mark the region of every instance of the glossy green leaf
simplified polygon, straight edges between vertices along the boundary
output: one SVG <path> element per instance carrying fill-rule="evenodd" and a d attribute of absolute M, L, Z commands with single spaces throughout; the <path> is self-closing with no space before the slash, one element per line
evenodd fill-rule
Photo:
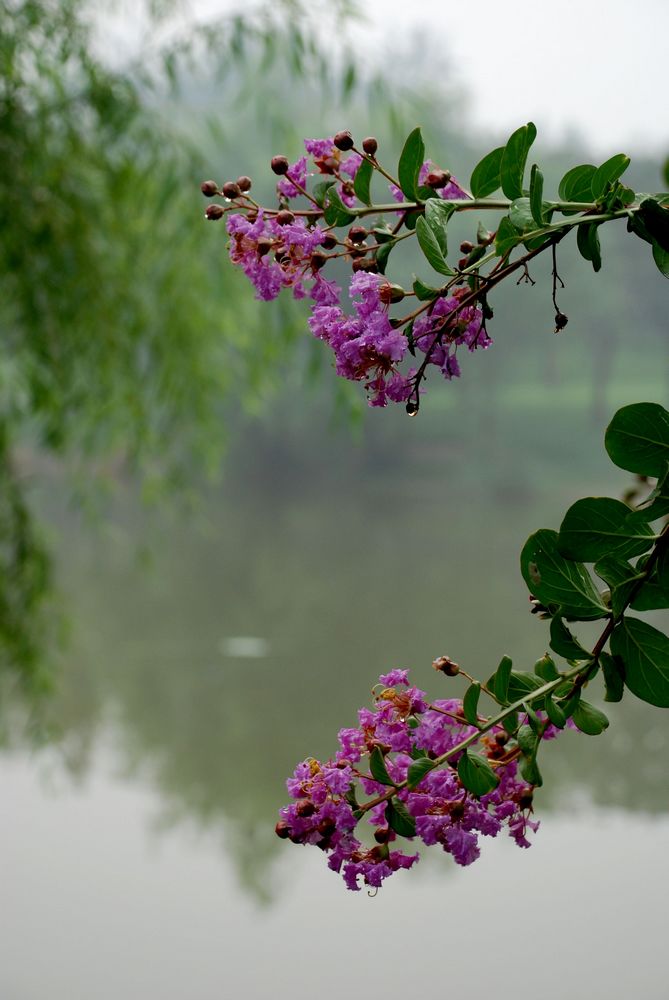
<path fill-rule="evenodd" d="M 490 688 L 494 693 L 496 697 L 501 704 L 508 704 L 509 699 L 508 697 L 509 687 L 512 670 L 512 660 L 507 655 L 503 656 L 493 677 L 492 684 L 489 684 Z"/>
<path fill-rule="evenodd" d="M 591 191 L 592 197 L 596 202 L 606 193 L 607 187 L 617 181 L 627 169 L 630 163 L 630 157 L 624 154 L 615 154 L 599 167 L 594 172 L 591 183 Z"/>
<path fill-rule="evenodd" d="M 574 723 L 579 730 L 588 735 L 599 735 L 608 727 L 609 721 L 605 714 L 590 704 L 581 699 L 575 708 L 572 717 Z"/>
<path fill-rule="evenodd" d="M 395 798 L 395 800 L 389 799 L 386 805 L 385 815 L 388 826 L 396 832 L 399 836 L 410 838 L 416 835 L 416 826 L 415 821 L 401 800 Z"/>
<path fill-rule="evenodd" d="M 555 616 L 551 621 L 550 628 L 550 646 L 553 651 L 568 660 L 578 661 L 590 659 L 592 654 L 587 650 L 581 646 L 559 616 Z"/>
<path fill-rule="evenodd" d="M 452 275 L 454 272 L 447 263 L 445 259 L 438 241 L 435 235 L 423 217 L 419 217 L 416 223 L 416 233 L 420 247 L 431 266 L 438 272 L 445 275 Z"/>
<path fill-rule="evenodd" d="M 534 786 L 539 787 L 543 784 L 543 779 L 536 760 L 536 756 L 524 756 L 520 759 L 519 766 L 519 770 L 521 775 L 525 781 Z"/>
<path fill-rule="evenodd" d="M 481 690 L 481 685 L 477 682 L 473 682 L 469 687 L 463 699 L 463 713 L 466 719 L 471 725 L 478 726 L 478 715 L 477 711 Z"/>
<path fill-rule="evenodd" d="M 381 784 L 393 786 L 395 784 L 390 777 L 387 770 L 382 752 L 377 745 L 372 751 L 369 756 L 370 771 L 373 778 Z"/>
<path fill-rule="evenodd" d="M 375 251 L 375 259 L 377 263 L 378 269 L 381 274 L 385 274 L 389 258 L 392 251 L 397 243 L 397 239 L 392 239 L 385 242 Z"/>
<path fill-rule="evenodd" d="M 530 184 L 530 193 L 529 198 L 532 217 L 539 228 L 544 227 L 543 188 L 543 174 L 536 164 L 531 167 Z"/>
<path fill-rule="evenodd" d="M 592 263 L 594 271 L 597 272 L 601 269 L 601 249 L 596 224 L 582 224 L 577 227 L 577 246 L 584 259 Z"/>
<path fill-rule="evenodd" d="M 419 301 L 429 301 L 438 297 L 440 293 L 439 289 L 425 284 L 418 278 L 414 274 L 413 289 Z"/>
<path fill-rule="evenodd" d="M 518 727 L 518 711 L 514 711 L 505 716 L 501 723 L 504 729 L 508 734 L 513 735 Z"/>
<path fill-rule="evenodd" d="M 455 207 L 449 202 L 439 199 L 434 199 L 426 203 L 425 210 L 425 220 L 436 238 L 444 258 L 447 256 L 447 237 L 446 228 L 451 217 L 455 211 Z"/>
<path fill-rule="evenodd" d="M 515 671 L 511 671 L 508 687 L 507 695 L 509 703 L 514 703 L 523 699 L 530 695 L 539 688 L 543 686 L 544 682 L 535 675 L 527 672 Z M 540 702 L 536 702 L 540 706 Z"/>
<path fill-rule="evenodd" d="M 521 197 L 512 202 L 509 211 L 509 218 L 516 229 L 523 233 L 530 231 L 536 230 L 537 226 L 533 214 L 529 197 Z"/>
<path fill-rule="evenodd" d="M 500 221 L 497 231 L 495 241 L 495 249 L 497 254 L 501 257 L 505 256 L 509 252 L 522 241 L 522 237 L 512 223 L 508 216 L 504 216 Z"/>
<path fill-rule="evenodd" d="M 473 795 L 478 798 L 492 791 L 499 783 L 499 779 L 495 772 L 486 759 L 478 754 L 465 750 L 459 760 L 457 769 L 460 780 L 465 788 Z"/>
<path fill-rule="evenodd" d="M 561 707 L 556 703 L 550 695 L 546 697 L 544 705 L 547 717 L 552 724 L 561 729 L 566 725 L 567 719 L 565 714 Z"/>
<path fill-rule="evenodd" d="M 618 410 L 606 431 L 605 446 L 610 458 L 616 465 L 633 473 L 658 478 L 664 475 L 669 461 L 669 412 L 657 403 L 644 402 L 630 405 Z"/>
<path fill-rule="evenodd" d="M 319 206 L 324 207 L 326 192 L 336 184 L 336 180 L 326 180 L 315 184 L 312 191 L 312 196 Z"/>
<path fill-rule="evenodd" d="M 569 559 L 585 562 L 593 562 L 611 556 L 624 559 L 644 553 L 652 546 L 655 533 L 646 522 L 630 520 L 630 507 L 618 500 L 606 497 L 590 497 L 579 500 L 568 509 L 560 527 L 558 542 L 558 551 Z"/>
<path fill-rule="evenodd" d="M 523 755 L 531 757 L 536 754 L 539 744 L 539 737 L 533 728 L 529 724 L 525 723 L 519 727 L 517 734 L 517 739 L 518 745 Z"/>
<path fill-rule="evenodd" d="M 610 640 L 611 653 L 621 659 L 624 667 L 625 684 L 630 691 L 645 702 L 660 707 L 669 707 L 669 639 L 666 635 L 647 623 L 638 619 L 626 617 L 615 627 Z"/>
<path fill-rule="evenodd" d="M 665 277 L 669 278 L 669 252 L 665 251 L 658 243 L 654 241 L 652 247 L 652 253 L 655 264 L 660 271 Z"/>
<path fill-rule="evenodd" d="M 367 205 L 371 205 L 371 182 L 374 170 L 369 160 L 363 159 L 356 173 L 353 183 L 355 194 L 360 201 Z"/>
<path fill-rule="evenodd" d="M 536 137 L 536 128 L 532 122 L 516 130 L 508 140 L 503 152 L 500 165 L 500 177 L 502 189 L 506 197 L 513 200 L 523 196 L 523 180 L 528 153 Z"/>
<path fill-rule="evenodd" d="M 475 167 L 470 180 L 470 189 L 475 199 L 484 198 L 495 192 L 501 185 L 501 165 L 505 147 L 498 147 L 486 155 Z"/>
<path fill-rule="evenodd" d="M 398 166 L 398 177 L 401 190 L 408 199 L 414 201 L 418 199 L 418 180 L 420 169 L 425 159 L 425 147 L 420 128 L 416 127 L 409 135 L 403 147 Z"/>
<path fill-rule="evenodd" d="M 549 605 L 558 605 L 562 610 L 563 617 L 587 620 L 605 617 L 608 612 L 595 588 L 587 571 L 581 563 L 566 559 L 558 550 L 558 533 L 547 529 L 542 529 L 529 537 L 521 553 L 521 572 L 531 593 L 543 603 Z"/>
<path fill-rule="evenodd" d="M 661 206 L 655 198 L 647 198 L 641 204 L 638 210 L 638 214 L 650 237 L 665 253 L 669 253 L 669 209 Z"/>
<path fill-rule="evenodd" d="M 423 758 L 413 762 L 409 767 L 407 773 L 407 784 L 409 789 L 413 789 L 417 787 L 425 776 L 436 766 L 434 761 L 427 758 Z"/>
<path fill-rule="evenodd" d="M 594 563 L 594 572 L 609 585 L 610 591 L 610 605 L 614 615 L 618 617 L 624 610 L 634 589 L 643 577 L 643 573 L 638 571 L 625 560 L 614 556 L 608 556 Z"/>
<path fill-rule="evenodd" d="M 324 217 L 326 224 L 334 226 L 343 226 L 348 225 L 354 221 L 356 216 L 345 207 L 338 194 L 335 187 L 330 187 L 325 194 L 324 205 Z"/>
<path fill-rule="evenodd" d="M 561 201 L 592 203 L 592 181 L 597 168 L 591 164 L 582 164 L 572 168 L 563 176 L 558 189 Z"/>
<path fill-rule="evenodd" d="M 604 679 L 605 689 L 605 695 L 604 700 L 610 703 L 621 702 L 624 690 L 624 671 L 621 662 L 614 657 L 606 653 L 600 654 L 600 662 Z"/>

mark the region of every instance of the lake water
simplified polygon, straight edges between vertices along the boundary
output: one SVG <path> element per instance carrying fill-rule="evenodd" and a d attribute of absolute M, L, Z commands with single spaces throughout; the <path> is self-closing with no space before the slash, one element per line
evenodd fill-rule
<path fill-rule="evenodd" d="M 56 506 L 51 513 L 63 601 L 72 622 L 59 687 L 41 722 L 57 728 L 50 743 L 38 749 L 19 721 L 0 761 L 3 813 L 0 823 L 2 1000 L 204 1000 L 364 996 L 394 1000 L 424 991 L 477 998 L 490 992 L 499 1000 L 526 996 L 661 1000 L 668 995 L 663 959 L 669 849 L 668 714 L 628 699 L 607 707 L 611 728 L 598 739 L 571 733 L 543 749 L 544 786 L 534 800 L 541 828 L 527 852 L 504 840 L 483 842 L 482 860 L 463 871 L 432 848 L 413 872 L 397 874 L 376 896 L 347 892 L 319 853 L 278 841 L 272 832 L 287 775 L 299 759 L 331 754 L 338 727 L 352 724 L 379 672 L 405 665 L 433 697 L 463 690 L 430 670 L 431 659 L 446 652 L 477 676 L 487 677 L 505 652 L 526 668 L 547 648 L 547 625 L 532 617 L 517 564 L 528 531 L 557 525 L 567 505 L 588 492 L 620 495 L 629 481 L 602 454 L 600 429 L 577 399 L 547 443 L 540 424 L 555 417 L 548 389 L 541 408 L 490 411 L 466 394 L 420 435 L 401 414 L 375 416 L 363 446 L 318 425 L 246 431 L 232 453 L 221 490 L 209 490 L 199 514 L 160 519 L 119 501 L 114 528 L 90 530 Z M 139 562 L 137 545 L 146 540 L 152 554 Z M 597 683 L 588 698 L 602 704 Z"/>

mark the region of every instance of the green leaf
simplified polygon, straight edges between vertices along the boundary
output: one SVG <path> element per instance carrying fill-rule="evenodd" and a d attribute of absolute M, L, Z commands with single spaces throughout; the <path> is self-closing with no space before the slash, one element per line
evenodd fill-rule
<path fill-rule="evenodd" d="M 373 175 L 374 169 L 368 160 L 363 159 L 356 173 L 353 183 L 355 194 L 360 201 L 367 205 L 371 205 L 371 192 L 370 194 L 371 180 Z"/>
<path fill-rule="evenodd" d="M 551 695 L 547 695 L 544 706 L 548 719 L 552 724 L 561 729 L 566 725 L 567 720 L 565 714 L 560 706 L 555 703 Z"/>
<path fill-rule="evenodd" d="M 329 187 L 325 195 L 324 208 L 324 219 L 328 225 L 337 226 L 343 226 L 348 225 L 355 220 L 356 216 L 345 207 L 338 194 L 335 187 Z"/>
<path fill-rule="evenodd" d="M 539 737 L 533 728 L 528 724 L 523 724 L 518 728 L 517 739 L 518 745 L 523 755 L 529 757 L 535 756 L 539 745 Z"/>
<path fill-rule="evenodd" d="M 457 769 L 460 780 L 465 788 L 477 798 L 491 792 L 499 783 L 499 778 L 486 759 L 480 755 L 465 750 L 459 760 Z"/>
<path fill-rule="evenodd" d="M 584 620 L 592 620 L 607 616 L 608 611 L 597 592 L 587 571 L 581 563 L 565 559 L 558 549 L 558 533 L 547 529 L 542 529 L 530 536 L 521 553 L 521 572 L 531 593 L 545 605 L 559 605 L 563 617 Z"/>
<path fill-rule="evenodd" d="M 477 682 L 473 682 L 469 687 L 463 699 L 463 713 L 466 719 L 471 725 L 478 726 L 478 718 L 477 709 L 481 691 L 481 685 Z"/>
<path fill-rule="evenodd" d="M 518 711 L 514 711 L 505 716 L 501 723 L 503 727 L 508 734 L 513 735 L 518 727 Z"/>
<path fill-rule="evenodd" d="M 539 787 L 544 783 L 535 756 L 523 756 L 519 763 L 519 770 L 522 777 L 531 785 Z"/>
<path fill-rule="evenodd" d="M 558 187 L 559 196 L 562 201 L 592 203 L 592 181 L 597 169 L 593 164 L 583 164 L 571 168 L 563 177 Z"/>
<path fill-rule="evenodd" d="M 375 252 L 375 258 L 380 273 L 385 274 L 389 257 L 397 242 L 396 238 L 383 243 Z"/>
<path fill-rule="evenodd" d="M 583 647 L 577 641 L 559 616 L 555 616 L 551 621 L 550 628 L 550 646 L 553 651 L 568 660 L 578 661 L 591 659 L 592 654 Z"/>
<path fill-rule="evenodd" d="M 643 576 L 642 571 L 638 571 L 623 559 L 612 556 L 608 556 L 595 563 L 594 568 L 595 573 L 608 584 L 610 591 L 610 603 L 614 616 L 618 617 L 624 610 L 628 604 L 629 598 L 634 588 Z"/>
<path fill-rule="evenodd" d="M 531 168 L 530 183 L 530 194 L 529 198 L 532 217 L 540 229 L 545 225 L 543 203 L 543 174 L 535 163 Z"/>
<path fill-rule="evenodd" d="M 595 562 L 611 555 L 624 559 L 646 552 L 653 544 L 654 532 L 645 522 L 630 520 L 630 508 L 619 500 L 605 497 L 590 497 L 579 500 L 569 508 L 560 527 L 558 545 L 559 552 L 569 559 L 585 562 Z"/>
<path fill-rule="evenodd" d="M 598 232 L 596 223 L 582 224 L 577 227 L 577 246 L 582 256 L 588 261 L 592 263 L 594 271 L 597 272 L 601 269 L 601 251 Z"/>
<path fill-rule="evenodd" d="M 375 239 L 377 243 L 383 243 L 397 239 L 389 226 L 381 225 L 376 225 L 372 230 L 372 235 Z"/>
<path fill-rule="evenodd" d="M 390 777 L 387 771 L 383 755 L 379 747 L 375 746 L 369 756 L 369 760 L 371 775 L 379 783 L 386 785 L 394 786 L 395 784 Z"/>
<path fill-rule="evenodd" d="M 534 669 L 535 674 L 543 680 L 548 682 L 557 679 L 560 675 L 552 658 L 548 653 L 535 662 Z"/>
<path fill-rule="evenodd" d="M 630 691 L 645 702 L 660 707 L 669 707 L 669 638 L 664 634 L 647 623 L 635 618 L 625 617 L 614 630 L 610 642 L 611 653 L 616 657 L 620 657 L 624 666 L 625 684 Z"/>
<path fill-rule="evenodd" d="M 609 721 L 605 714 L 590 704 L 581 699 L 575 709 L 572 716 L 573 722 L 580 731 L 588 735 L 599 735 L 608 727 Z"/>
<path fill-rule="evenodd" d="M 605 701 L 612 703 L 619 702 L 622 700 L 624 689 L 624 671 L 620 662 L 614 657 L 607 653 L 602 653 L 599 657 L 605 684 Z"/>
<path fill-rule="evenodd" d="M 512 202 L 509 211 L 509 218 L 513 225 L 522 233 L 536 230 L 536 225 L 531 206 L 530 198 L 525 197 L 521 197 Z"/>
<path fill-rule="evenodd" d="M 503 656 L 495 673 L 490 688 L 493 691 L 499 702 L 503 704 L 508 704 L 509 699 L 508 697 L 509 687 L 512 670 L 512 660 L 507 655 Z"/>
<path fill-rule="evenodd" d="M 516 130 L 509 139 L 503 151 L 500 166 L 500 177 L 502 189 L 506 197 L 513 200 L 523 196 L 523 180 L 528 153 L 536 136 L 536 128 L 532 122 Z"/>
<path fill-rule="evenodd" d="M 436 238 L 444 258 L 447 256 L 447 241 L 446 228 L 450 219 L 456 209 L 451 203 L 438 199 L 434 199 L 427 202 L 425 208 L 425 220 Z"/>
<path fill-rule="evenodd" d="M 495 249 L 497 254 L 501 257 L 505 256 L 509 252 L 522 241 L 522 237 L 512 223 L 508 216 L 504 216 L 500 221 L 497 231 L 495 241 Z"/>
<path fill-rule="evenodd" d="M 453 270 L 450 268 L 445 259 L 438 241 L 432 230 L 428 225 L 424 218 L 420 216 L 416 223 L 416 233 L 419 244 L 426 258 L 433 268 L 438 272 L 445 275 L 450 275 L 454 274 Z"/>
<path fill-rule="evenodd" d="M 535 675 L 527 672 L 511 671 L 508 689 L 508 699 L 509 703 L 514 703 L 526 697 L 531 694 L 539 688 L 543 686 L 544 682 Z"/>
<path fill-rule="evenodd" d="M 388 826 L 401 836 L 410 838 L 416 835 L 416 826 L 415 821 L 402 801 L 398 799 L 393 800 L 389 799 L 386 805 L 385 815 Z"/>
<path fill-rule="evenodd" d="M 611 460 L 618 466 L 633 473 L 658 478 L 664 475 L 669 459 L 669 412 L 657 403 L 642 402 L 630 405 L 618 410 L 606 431 L 605 446 Z"/>
<path fill-rule="evenodd" d="M 336 181 L 332 180 L 327 180 L 315 184 L 312 192 L 312 196 L 319 206 L 324 207 L 325 197 L 328 190 L 336 184 Z"/>
<path fill-rule="evenodd" d="M 434 761 L 427 758 L 423 758 L 414 762 L 408 767 L 407 776 L 407 785 L 409 789 L 413 789 L 417 787 L 425 776 L 436 766 Z"/>
<path fill-rule="evenodd" d="M 425 148 L 420 128 L 416 127 L 409 135 L 404 145 L 398 165 L 398 172 L 399 186 L 408 200 L 414 201 L 418 199 L 418 181 L 419 173 L 425 159 Z"/>
<path fill-rule="evenodd" d="M 418 278 L 414 274 L 413 289 L 419 301 L 429 301 L 438 297 L 440 293 L 439 289 L 425 284 Z"/>
<path fill-rule="evenodd" d="M 669 278 L 669 252 L 665 251 L 655 240 L 652 246 L 652 253 L 656 266 L 665 277 Z"/>
<path fill-rule="evenodd" d="M 470 180 L 470 189 L 474 198 L 478 199 L 486 197 L 495 192 L 501 185 L 501 179 L 500 170 L 505 147 L 498 147 L 486 155 L 475 167 Z"/>
<path fill-rule="evenodd" d="M 669 253 L 669 209 L 662 207 L 655 198 L 646 198 L 639 207 L 638 214 L 650 237 L 665 253 Z"/>
<path fill-rule="evenodd" d="M 596 169 L 591 182 L 591 190 L 592 196 L 595 201 L 599 201 L 606 192 L 608 187 L 619 179 L 629 166 L 630 162 L 629 156 L 622 154 L 615 154 Z"/>

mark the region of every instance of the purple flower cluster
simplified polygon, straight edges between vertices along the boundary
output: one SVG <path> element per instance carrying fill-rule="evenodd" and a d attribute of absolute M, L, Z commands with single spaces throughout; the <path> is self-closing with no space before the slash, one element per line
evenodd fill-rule
<path fill-rule="evenodd" d="M 300 763 L 286 785 L 293 801 L 281 810 L 276 834 L 295 843 L 316 845 L 329 856 L 329 868 L 341 873 L 348 888 L 356 891 L 363 885 L 377 887 L 396 870 L 411 867 L 420 856 L 390 849 L 397 839 L 398 815 L 403 838 L 418 838 L 426 845 L 440 845 L 459 865 L 468 866 L 480 856 L 479 836 L 495 837 L 504 827 L 519 847 L 531 846 L 526 834 L 539 828 L 531 818 L 533 788 L 518 775 L 518 747 L 501 726 L 495 726 L 479 738 L 479 748 L 500 780 L 493 790 L 477 799 L 461 783 L 456 767 L 462 751 L 455 748 L 478 731 L 464 719 L 461 700 L 447 698 L 429 703 L 424 692 L 409 684 L 407 670 L 394 670 L 380 677 L 373 709 L 360 708 L 357 727 L 339 730 L 339 750 L 326 764 L 311 758 Z M 454 750 L 448 762 L 435 767 L 409 789 L 407 782 L 408 768 L 416 761 L 437 759 Z M 386 773 L 394 787 L 377 780 L 379 772 L 362 770 L 362 761 L 372 755 L 381 756 Z M 371 825 L 366 843 L 353 832 L 364 817 Z M 557 730 L 547 725 L 543 738 L 555 737 Z M 360 791 L 371 798 L 362 804 L 357 797 Z"/>
<path fill-rule="evenodd" d="M 479 348 L 484 349 L 492 345 L 492 340 L 488 335 L 483 324 L 482 312 L 473 305 L 461 306 L 461 300 L 467 293 L 466 289 L 456 291 L 451 297 L 437 299 L 434 303 L 433 308 L 418 318 L 414 324 L 413 333 L 415 344 L 420 350 L 429 355 L 428 363 L 437 366 L 447 380 L 460 376 L 461 372 L 457 356 L 457 346 L 464 345 L 471 351 Z"/>
<path fill-rule="evenodd" d="M 445 184 L 435 189 L 439 197 L 446 200 L 469 199 L 470 195 L 462 189 L 456 179 L 448 175 L 449 179 Z M 435 169 L 431 160 L 426 160 L 420 168 L 418 181 L 420 185 L 425 185 L 431 172 Z M 389 187 L 392 196 L 396 201 L 401 202 L 405 201 L 405 196 L 401 189 L 392 183 Z"/>
<path fill-rule="evenodd" d="M 344 155 L 334 144 L 334 139 L 332 137 L 323 139 L 304 139 L 305 150 L 312 158 L 316 173 L 338 179 L 337 189 L 342 202 L 350 208 L 356 203 L 352 183 L 363 158 L 357 152 Z M 300 196 L 306 187 L 308 172 L 308 156 L 303 156 L 289 166 L 287 174 L 277 182 L 277 191 L 287 200 Z"/>

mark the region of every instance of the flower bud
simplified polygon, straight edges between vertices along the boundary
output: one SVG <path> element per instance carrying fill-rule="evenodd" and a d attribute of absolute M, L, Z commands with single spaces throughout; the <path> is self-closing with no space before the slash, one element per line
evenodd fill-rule
<path fill-rule="evenodd" d="M 384 844 L 388 842 L 390 838 L 390 830 L 387 828 L 380 828 L 374 831 L 374 838 L 378 844 Z"/>
<path fill-rule="evenodd" d="M 469 241 L 463 241 L 460 245 L 460 251 L 465 254 L 469 254 L 474 249 L 473 244 Z"/>
<path fill-rule="evenodd" d="M 352 243 L 357 244 L 363 243 L 367 236 L 367 231 L 364 227 L 357 225 L 353 225 L 349 231 L 348 236 L 349 239 Z"/>
<path fill-rule="evenodd" d="M 326 250 L 334 249 L 337 245 L 338 242 L 336 237 L 328 232 L 321 240 L 321 246 Z"/>
<path fill-rule="evenodd" d="M 310 260 L 312 268 L 315 270 L 320 270 L 326 263 L 328 258 L 325 254 L 318 252 L 314 252 L 311 256 Z"/>
<path fill-rule="evenodd" d="M 508 742 L 509 737 L 506 732 L 499 732 L 495 734 L 494 740 L 497 744 L 502 747 Z"/>
<path fill-rule="evenodd" d="M 527 789 L 520 796 L 518 801 L 519 807 L 523 810 L 531 808 L 533 803 L 533 793 L 531 789 Z"/>
<path fill-rule="evenodd" d="M 271 163 L 271 168 L 274 173 L 278 175 L 283 175 L 287 173 L 289 169 L 289 161 L 285 156 L 277 155 L 272 158 Z"/>
<path fill-rule="evenodd" d="M 320 833 L 325 837 L 329 837 L 336 830 L 336 823 L 331 817 L 326 817 L 321 820 L 318 826 L 318 832 Z"/>
<path fill-rule="evenodd" d="M 447 656 L 440 656 L 433 661 L 432 665 L 435 670 L 442 672 L 448 676 L 456 676 L 459 672 L 460 669 L 458 665 Z"/>
<path fill-rule="evenodd" d="M 451 806 L 449 811 L 450 815 L 453 820 L 457 820 L 461 819 L 464 815 L 465 809 L 464 803 L 459 801 L 455 803 Z"/>
<path fill-rule="evenodd" d="M 296 804 L 295 810 L 297 815 L 303 818 L 305 818 L 311 815 L 315 812 L 315 805 L 309 798 L 301 798 Z"/>
<path fill-rule="evenodd" d="M 241 192 L 239 187 L 236 182 L 228 181 L 224 183 L 222 190 L 223 194 L 227 199 L 232 200 L 240 196 Z"/>
<path fill-rule="evenodd" d="M 279 820 L 275 827 L 275 832 L 278 837 L 282 839 L 287 839 L 290 837 L 291 833 L 289 825 L 283 820 Z"/>
<path fill-rule="evenodd" d="M 333 143 L 339 150 L 346 151 L 350 150 L 354 144 L 350 131 L 339 131 L 334 137 Z"/>
<path fill-rule="evenodd" d="M 272 241 L 267 238 L 260 238 L 257 243 L 257 253 L 259 257 L 265 256 L 270 250 L 272 246 Z"/>
<path fill-rule="evenodd" d="M 450 182 L 451 178 L 450 172 L 437 169 L 429 172 L 425 181 L 426 185 L 432 188 L 437 189 L 443 188 Z"/>
<path fill-rule="evenodd" d="M 395 303 L 401 301 L 405 296 L 404 289 L 398 285 L 387 282 L 382 285 L 379 291 L 379 297 L 381 302 L 385 304 Z"/>
<path fill-rule="evenodd" d="M 257 221 L 258 215 L 257 211 L 253 210 L 254 211 L 249 211 L 246 215 L 247 223 L 248 221 L 251 225 Z"/>
<path fill-rule="evenodd" d="M 251 178 L 245 175 L 243 175 L 238 178 L 236 183 L 242 192 L 246 192 L 251 189 L 252 185 Z"/>
<path fill-rule="evenodd" d="M 294 214 L 290 210 L 282 209 L 277 213 L 276 218 L 276 222 L 280 225 L 286 225 L 294 222 L 295 218 Z"/>
<path fill-rule="evenodd" d="M 362 147 L 365 153 L 371 157 L 374 157 L 377 151 L 378 147 L 378 143 L 376 137 L 366 137 L 362 143 Z"/>
<path fill-rule="evenodd" d="M 339 162 L 335 157 L 331 156 L 330 157 L 326 157 L 318 161 L 318 164 L 322 173 L 329 174 L 334 174 L 337 170 L 339 166 Z"/>
<path fill-rule="evenodd" d="M 378 265 L 376 260 L 363 257 L 358 257 L 352 261 L 352 271 L 355 272 L 364 271 L 370 273 L 378 273 Z"/>
<path fill-rule="evenodd" d="M 568 322 L 568 318 L 565 314 L 558 310 L 555 317 L 555 328 L 554 332 L 558 333 L 565 328 Z"/>
<path fill-rule="evenodd" d="M 225 214 L 225 210 L 218 202 L 207 206 L 205 213 L 206 218 L 211 221 L 215 221 L 221 219 Z"/>
<path fill-rule="evenodd" d="M 218 186 L 214 180 L 208 180 L 201 183 L 201 190 L 202 194 L 206 197 L 212 197 L 218 194 Z"/>

